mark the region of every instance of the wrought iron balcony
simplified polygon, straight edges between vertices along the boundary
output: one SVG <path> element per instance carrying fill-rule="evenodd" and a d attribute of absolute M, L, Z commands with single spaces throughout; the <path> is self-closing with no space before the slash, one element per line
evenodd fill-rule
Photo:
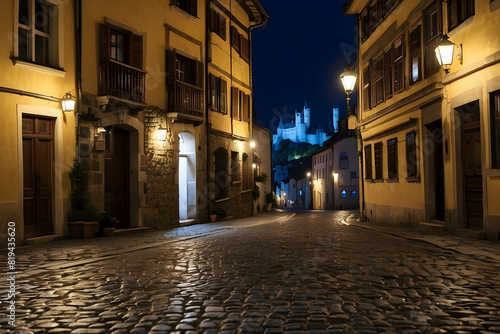
<path fill-rule="evenodd" d="M 111 59 L 105 61 L 101 61 L 100 68 L 100 76 L 99 95 L 109 95 L 137 102 L 144 103 L 145 101 L 145 77 L 147 72 Z"/>
<path fill-rule="evenodd" d="M 174 112 L 176 113 L 198 117 L 204 117 L 204 90 L 200 87 L 176 80 L 175 83 Z"/>

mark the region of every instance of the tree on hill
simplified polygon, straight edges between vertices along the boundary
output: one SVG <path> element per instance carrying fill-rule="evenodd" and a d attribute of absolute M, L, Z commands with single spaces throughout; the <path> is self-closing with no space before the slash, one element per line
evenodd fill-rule
<path fill-rule="evenodd" d="M 283 140 L 277 148 L 273 146 L 272 159 L 274 164 L 295 160 L 306 156 L 310 155 L 321 147 L 318 145 L 312 145 L 308 143 L 295 143 L 288 140 Z"/>

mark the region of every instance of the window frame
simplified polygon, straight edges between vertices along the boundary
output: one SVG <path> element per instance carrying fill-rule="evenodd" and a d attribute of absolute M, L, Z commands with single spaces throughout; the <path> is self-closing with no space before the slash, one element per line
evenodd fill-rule
<path fill-rule="evenodd" d="M 422 47 L 421 24 L 418 24 L 415 28 L 410 31 L 409 38 L 409 67 L 410 71 L 409 80 L 410 86 L 422 80 L 422 57 L 421 53 Z M 414 74 L 415 68 L 416 68 L 418 72 L 415 78 Z"/>
<path fill-rule="evenodd" d="M 372 159 L 372 144 L 370 144 L 364 146 L 364 150 L 365 158 L 364 156 L 365 172 L 365 181 L 368 180 L 373 180 L 373 176 Z"/>
<path fill-rule="evenodd" d="M 198 1 L 196 0 L 171 0 L 171 5 L 172 5 L 189 14 L 193 16 L 193 17 L 197 17 L 197 11 Z"/>
<path fill-rule="evenodd" d="M 423 74 L 425 78 L 439 71 L 440 66 L 435 55 L 435 45 L 439 37 L 443 33 L 442 16 L 442 12 L 441 1 L 433 1 L 430 5 L 425 8 L 423 12 L 423 21 L 422 26 L 424 58 L 423 63 Z M 435 26 L 436 30 L 431 28 Z M 434 23 L 434 16 L 436 21 Z"/>
<path fill-rule="evenodd" d="M 490 118 L 491 154 L 491 169 L 500 169 L 500 113 L 500 90 L 498 90 L 490 93 Z"/>
<path fill-rule="evenodd" d="M 225 16 L 218 12 L 214 9 L 210 7 L 209 26 L 210 32 L 213 32 L 223 40 L 226 41 L 226 36 L 227 28 L 226 20 Z"/>
<path fill-rule="evenodd" d="M 387 141 L 387 157 L 388 175 L 388 179 L 393 180 L 397 180 L 399 176 L 398 173 L 398 142 L 397 138 L 392 138 L 388 140 Z"/>
<path fill-rule="evenodd" d="M 475 0 L 448 0 L 447 10 L 448 24 L 448 31 L 451 31 L 457 27 L 469 18 L 475 15 Z"/>
<path fill-rule="evenodd" d="M 414 130 L 406 133 L 405 137 L 405 141 L 407 172 L 407 180 L 411 180 L 419 177 L 419 173 L 418 162 L 418 150 L 416 142 L 417 140 L 417 132 Z M 412 138 L 411 142 L 410 143 L 409 138 Z M 412 162 L 414 163 L 409 163 Z"/>
<path fill-rule="evenodd" d="M 375 180 L 383 180 L 383 144 L 382 142 L 378 142 L 374 144 L 374 153 L 375 173 Z"/>

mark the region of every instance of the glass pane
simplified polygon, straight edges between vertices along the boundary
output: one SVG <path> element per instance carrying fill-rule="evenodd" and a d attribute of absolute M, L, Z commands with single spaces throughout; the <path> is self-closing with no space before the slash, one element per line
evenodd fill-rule
<path fill-rule="evenodd" d="M 49 6 L 40 1 L 36 1 L 35 4 L 35 29 L 42 32 L 49 34 L 50 32 L 50 21 L 51 17 L 50 16 L 51 14 L 49 10 Z"/>
<path fill-rule="evenodd" d="M 495 111 L 495 119 L 500 120 L 500 95 L 496 96 L 495 97 L 495 107 L 494 105 Z"/>
<path fill-rule="evenodd" d="M 19 15 L 18 22 L 21 24 L 28 26 L 30 25 L 29 22 L 29 7 L 28 0 L 19 0 Z"/>
<path fill-rule="evenodd" d="M 20 28 L 18 30 L 18 56 L 20 59 L 27 60 L 31 60 L 29 59 L 28 58 L 28 47 L 29 37 L 28 30 Z"/>
<path fill-rule="evenodd" d="M 35 62 L 39 64 L 45 65 L 49 65 L 49 39 L 45 37 L 39 35 L 35 35 Z"/>

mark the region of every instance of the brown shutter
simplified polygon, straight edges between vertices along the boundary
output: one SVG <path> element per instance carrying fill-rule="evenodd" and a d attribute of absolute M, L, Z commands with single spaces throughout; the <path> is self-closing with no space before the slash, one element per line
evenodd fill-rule
<path fill-rule="evenodd" d="M 166 50 L 166 71 L 167 69 L 166 78 L 167 102 L 168 112 L 174 112 L 175 108 L 175 83 L 176 79 L 175 66 L 175 60 L 176 58 L 175 51 Z"/>
<path fill-rule="evenodd" d="M 219 35 L 225 42 L 226 40 L 226 20 L 224 16 L 220 14 L 219 15 Z"/>
<path fill-rule="evenodd" d="M 392 67 L 393 63 L 392 56 L 392 46 L 384 55 L 384 75 L 385 93 L 386 99 L 387 99 L 392 96 Z"/>
<path fill-rule="evenodd" d="M 217 105 L 217 96 L 216 83 L 217 77 L 212 74 L 209 74 L 209 81 L 210 85 L 209 90 L 210 98 L 209 103 L 210 101 L 210 108 L 213 110 L 218 110 Z"/>
<path fill-rule="evenodd" d="M 100 24 L 100 30 L 99 49 L 100 59 L 101 61 L 105 61 L 109 60 L 110 56 L 110 29 L 109 25 L 104 24 Z"/>
<path fill-rule="evenodd" d="M 239 120 L 239 92 L 238 88 L 234 87 L 231 87 L 231 91 L 232 107 L 232 118 L 238 120 Z"/>
<path fill-rule="evenodd" d="M 240 53 L 240 35 L 236 27 L 232 26 L 231 27 L 231 43 L 236 52 Z"/>
<path fill-rule="evenodd" d="M 210 32 L 215 32 L 215 24 L 216 18 L 215 20 L 215 15 L 217 15 L 214 9 L 211 8 L 210 10 L 209 17 L 209 26 Z"/>
<path fill-rule="evenodd" d="M 220 109 L 219 111 L 224 114 L 227 114 L 227 82 L 221 78 L 220 81 Z"/>
<path fill-rule="evenodd" d="M 187 0 L 190 1 L 190 8 L 189 6 L 190 10 L 189 11 L 191 15 L 196 16 L 197 16 L 197 0 Z"/>
<path fill-rule="evenodd" d="M 449 26 L 449 31 L 458 25 L 458 0 L 449 0 L 448 2 L 448 6 Z"/>
<path fill-rule="evenodd" d="M 131 52 L 131 66 L 140 69 L 144 68 L 143 67 L 143 36 L 139 35 L 132 35 Z"/>
<path fill-rule="evenodd" d="M 240 35 L 241 53 L 241 58 L 247 62 L 248 64 L 249 62 L 249 41 L 242 35 Z"/>

